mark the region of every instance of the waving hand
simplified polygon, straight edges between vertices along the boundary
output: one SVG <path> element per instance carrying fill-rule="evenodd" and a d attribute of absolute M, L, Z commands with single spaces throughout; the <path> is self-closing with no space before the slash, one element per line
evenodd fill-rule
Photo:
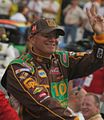
<path fill-rule="evenodd" d="M 104 17 L 102 16 L 97 15 L 96 10 L 96 8 L 93 4 L 91 8 L 92 9 L 87 9 L 86 12 L 87 10 L 87 15 L 89 19 L 91 25 L 94 32 L 98 34 L 103 33 L 104 33 Z"/>

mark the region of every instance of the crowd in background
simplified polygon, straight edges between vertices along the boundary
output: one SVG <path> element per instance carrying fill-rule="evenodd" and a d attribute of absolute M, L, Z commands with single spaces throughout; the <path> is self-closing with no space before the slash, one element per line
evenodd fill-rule
<path fill-rule="evenodd" d="M 62 45 L 60 47 L 64 48 L 65 47 L 69 44 L 70 40 L 72 42 L 74 42 L 79 39 L 84 39 L 88 38 L 93 35 L 93 31 L 89 23 L 88 19 L 86 15 L 86 8 L 91 8 L 92 3 L 93 4 L 96 5 L 96 10 L 100 16 L 101 15 L 104 16 L 104 1 L 102 0 L 87 0 L 83 5 L 81 4 L 82 2 L 78 0 L 39 0 L 21 0 L 23 1 L 17 0 L 0 0 L 0 17 L 1 19 L 5 18 L 17 21 L 22 22 L 30 23 L 42 17 L 48 17 L 55 18 L 58 24 L 65 28 L 65 33 L 66 33 L 62 41 Z M 78 34 L 77 36 L 78 30 L 80 28 L 80 36 L 78 39 Z"/>
<path fill-rule="evenodd" d="M 86 13 L 86 9 L 87 9 L 91 8 L 92 4 L 96 6 L 96 11 L 99 15 L 104 16 L 104 0 L 89 0 L 82 5 L 81 5 L 79 0 L 28 0 L 0 0 L 0 19 L 7 19 L 14 20 L 20 22 L 25 22 L 26 24 L 30 24 L 38 19 L 42 17 L 46 17 L 46 18 L 50 17 L 56 19 L 57 23 L 65 30 L 65 36 L 60 40 L 59 49 L 74 51 L 78 53 L 77 57 L 84 54 L 82 53 L 84 52 L 90 52 L 93 43 L 91 40 L 93 35 L 93 31 L 89 23 Z M 69 84 L 69 108 L 71 108 L 72 109 L 74 113 L 78 113 L 82 111 L 83 116 L 87 119 L 87 116 L 94 112 L 99 113 L 100 112 L 104 119 L 104 68 L 101 68 L 92 74 L 83 78 L 76 79 L 76 83 L 73 79 Z M 84 110 L 88 108 L 89 113 Z M 84 96 L 85 96 L 84 100 L 82 100 L 83 95 Z M 89 92 L 95 93 L 93 94 L 89 94 Z M 81 120 L 85 119 L 81 117 Z M 90 109 L 89 105 L 90 106 L 92 107 Z M 80 28 L 80 32 L 78 31 Z"/>

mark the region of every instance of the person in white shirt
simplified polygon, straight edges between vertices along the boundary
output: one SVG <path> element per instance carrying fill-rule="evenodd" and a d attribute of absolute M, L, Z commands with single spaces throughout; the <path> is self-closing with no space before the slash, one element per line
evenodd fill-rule
<path fill-rule="evenodd" d="M 98 10 L 98 14 L 102 16 L 104 16 L 104 0 L 101 0 L 101 4 Z"/>
<path fill-rule="evenodd" d="M 43 3 L 43 17 L 47 18 L 51 17 L 49 18 L 53 18 L 56 19 L 56 17 L 58 13 L 60 6 L 60 4 L 55 0 L 45 0 Z"/>
<path fill-rule="evenodd" d="M 10 0 L 0 0 L 0 19 L 5 19 L 3 18 L 9 19 L 9 15 L 12 5 L 12 1 Z"/>
<path fill-rule="evenodd" d="M 23 5 L 19 6 L 18 12 L 11 16 L 10 19 L 13 20 L 20 22 L 27 22 L 27 18 L 26 17 L 29 11 L 28 7 L 26 6 L 21 6 Z"/>
<path fill-rule="evenodd" d="M 42 0 L 31 0 L 30 2 L 29 0 L 28 7 L 30 10 L 30 16 L 35 16 L 35 19 L 41 18 L 43 13 L 42 8 L 43 8 L 43 4 Z"/>

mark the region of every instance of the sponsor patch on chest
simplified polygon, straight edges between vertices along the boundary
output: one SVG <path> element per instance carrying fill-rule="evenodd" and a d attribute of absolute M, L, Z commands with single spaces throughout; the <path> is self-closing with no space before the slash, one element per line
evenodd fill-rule
<path fill-rule="evenodd" d="M 46 78 L 47 76 L 46 72 L 42 69 L 38 70 L 38 75 L 42 78 Z"/>
<path fill-rule="evenodd" d="M 50 74 L 56 74 L 56 75 L 60 74 L 59 67 L 54 67 L 50 69 Z"/>

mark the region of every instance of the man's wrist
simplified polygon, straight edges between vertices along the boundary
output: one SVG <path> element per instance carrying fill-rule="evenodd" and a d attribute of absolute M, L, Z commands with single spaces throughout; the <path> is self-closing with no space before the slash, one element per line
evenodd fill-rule
<path fill-rule="evenodd" d="M 104 44 L 104 33 L 100 33 L 102 34 L 96 34 L 93 36 L 95 43 L 100 44 Z"/>

